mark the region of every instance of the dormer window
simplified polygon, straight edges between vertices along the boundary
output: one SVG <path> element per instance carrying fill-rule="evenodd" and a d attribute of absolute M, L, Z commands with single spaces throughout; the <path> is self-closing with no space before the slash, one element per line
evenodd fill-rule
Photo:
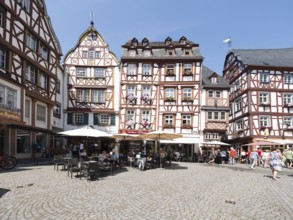
<path fill-rule="evenodd" d="M 167 45 L 170 45 L 172 41 L 173 40 L 169 37 L 167 37 L 165 41 L 166 46 Z"/>
<path fill-rule="evenodd" d="M 148 46 L 149 42 L 147 38 L 144 38 L 142 41 L 142 45 L 144 46 Z"/>
<path fill-rule="evenodd" d="M 186 44 L 186 37 L 182 36 L 179 41 L 181 45 L 182 44 Z"/>
<path fill-rule="evenodd" d="M 132 47 L 133 46 L 137 46 L 138 44 L 138 40 L 135 38 L 133 38 L 131 42 Z"/>
<path fill-rule="evenodd" d="M 213 76 L 212 78 L 211 76 L 211 83 L 214 84 L 218 83 L 218 81 L 217 77 Z"/>

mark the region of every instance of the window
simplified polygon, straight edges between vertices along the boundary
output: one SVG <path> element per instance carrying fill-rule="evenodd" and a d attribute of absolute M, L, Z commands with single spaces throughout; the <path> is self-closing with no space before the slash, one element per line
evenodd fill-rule
<path fill-rule="evenodd" d="M 287 125 L 288 129 L 289 127 L 292 128 L 293 126 L 293 117 L 284 117 L 283 120 L 283 125 Z"/>
<path fill-rule="evenodd" d="M 190 88 L 183 88 L 183 98 L 191 98 L 192 96 L 192 89 Z"/>
<path fill-rule="evenodd" d="M 214 97 L 214 92 L 210 90 L 208 92 L 208 97 L 210 97 L 210 98 Z"/>
<path fill-rule="evenodd" d="M 190 54 L 190 50 L 189 49 L 185 49 L 185 55 L 189 55 Z"/>
<path fill-rule="evenodd" d="M 293 84 L 293 75 L 291 74 L 284 74 L 284 84 Z"/>
<path fill-rule="evenodd" d="M 48 48 L 42 44 L 40 46 L 40 55 L 44 60 L 48 60 L 48 55 L 49 51 L 48 53 Z"/>
<path fill-rule="evenodd" d="M 191 115 L 183 115 L 182 118 L 182 124 L 185 125 L 191 125 Z"/>
<path fill-rule="evenodd" d="M 174 123 L 174 116 L 172 115 L 165 115 L 165 124 L 173 125 Z"/>
<path fill-rule="evenodd" d="M 39 72 L 38 77 L 38 84 L 37 82 L 38 86 L 39 86 L 44 89 L 48 89 L 48 77 L 45 73 L 41 72 Z"/>
<path fill-rule="evenodd" d="M 95 51 L 92 49 L 90 49 L 89 52 L 89 57 L 90 59 L 94 59 Z"/>
<path fill-rule="evenodd" d="M 29 12 L 30 8 L 30 1 L 32 0 L 18 0 L 18 2 L 21 6 L 22 7 L 23 7 L 26 12 Z"/>
<path fill-rule="evenodd" d="M 149 86 L 142 86 L 142 96 L 148 96 L 146 95 L 151 96 L 151 87 Z"/>
<path fill-rule="evenodd" d="M 29 81 L 34 84 L 36 81 L 36 68 L 30 64 L 28 62 L 26 65 L 26 80 Z"/>
<path fill-rule="evenodd" d="M 147 50 L 145 51 L 144 52 L 144 56 L 146 57 L 150 57 L 151 55 L 151 51 Z"/>
<path fill-rule="evenodd" d="M 171 56 L 173 55 L 173 49 L 169 49 L 167 52 L 168 55 Z"/>
<path fill-rule="evenodd" d="M 31 116 L 31 104 L 30 100 L 25 100 L 25 116 L 26 118 L 30 118 Z"/>
<path fill-rule="evenodd" d="M 89 102 L 89 90 L 78 89 L 77 92 L 77 101 L 80 102 Z"/>
<path fill-rule="evenodd" d="M 105 90 L 93 90 L 91 91 L 92 95 L 92 102 L 99 103 L 105 103 Z"/>
<path fill-rule="evenodd" d="M 2 47 L 0 47 L 0 68 L 5 69 L 6 69 L 7 65 L 7 50 Z"/>
<path fill-rule="evenodd" d="M 150 120 L 150 111 L 144 110 L 142 110 L 141 116 L 142 122 L 149 122 Z"/>
<path fill-rule="evenodd" d="M 151 74 L 151 64 L 143 64 L 143 76 L 150 76 Z"/>
<path fill-rule="evenodd" d="M 235 110 L 236 112 L 242 110 L 242 102 L 241 98 L 237 99 L 235 101 Z"/>
<path fill-rule="evenodd" d="M 260 93 L 259 96 L 259 103 L 262 104 L 269 104 L 269 93 Z"/>
<path fill-rule="evenodd" d="M 37 42 L 36 37 L 31 34 L 32 33 L 27 32 L 27 37 L 26 44 L 27 42 L 27 47 L 34 51 L 36 51 L 37 46 Z"/>
<path fill-rule="evenodd" d="M 57 78 L 56 85 L 56 91 L 59 95 L 60 93 L 61 81 L 58 79 Z"/>
<path fill-rule="evenodd" d="M 9 87 L 4 85 L 5 84 L 0 84 L 0 106 L 9 109 L 14 109 L 16 108 L 17 100 L 17 91 Z"/>
<path fill-rule="evenodd" d="M 220 115 L 221 119 L 220 117 L 221 120 L 226 120 L 226 112 L 220 112 L 221 116 Z"/>
<path fill-rule="evenodd" d="M 221 96 L 221 91 L 216 91 L 216 95 L 215 93 L 216 97 L 216 98 L 220 98 Z"/>
<path fill-rule="evenodd" d="M 192 74 L 192 64 L 184 64 L 184 68 L 183 66 L 184 70 L 184 74 Z"/>
<path fill-rule="evenodd" d="M 173 88 L 166 88 L 166 98 L 175 98 L 175 89 Z"/>
<path fill-rule="evenodd" d="M 218 140 L 218 133 L 206 133 L 205 135 L 205 139 L 210 140 Z"/>
<path fill-rule="evenodd" d="M 77 74 L 77 77 L 86 77 L 86 68 L 79 67 L 78 66 L 76 70 Z"/>
<path fill-rule="evenodd" d="M 242 122 L 242 118 L 241 120 L 237 120 L 235 124 L 236 126 L 236 130 L 242 130 L 243 129 Z"/>
<path fill-rule="evenodd" d="M 129 121 L 133 121 L 134 123 L 134 115 L 135 117 L 134 112 L 133 110 L 129 110 L 128 109 L 127 114 L 126 120 Z"/>
<path fill-rule="evenodd" d="M 135 95 L 136 94 L 135 90 L 135 86 L 128 86 L 127 89 L 127 93 L 128 97 L 130 95 Z"/>
<path fill-rule="evenodd" d="M 212 84 L 216 84 L 218 81 L 217 82 L 217 77 L 211 77 L 211 82 Z"/>
<path fill-rule="evenodd" d="M 267 73 L 260 73 L 260 83 L 267 84 L 269 83 L 269 74 Z"/>
<path fill-rule="evenodd" d="M 260 126 L 263 127 L 269 127 L 270 125 L 270 117 L 268 116 L 260 116 Z"/>
<path fill-rule="evenodd" d="M 166 67 L 167 76 L 168 75 L 174 75 L 175 73 L 174 69 L 174 65 L 172 64 L 168 64 Z"/>
<path fill-rule="evenodd" d="M 136 53 L 135 50 L 130 50 L 129 52 L 129 56 L 134 57 Z"/>
<path fill-rule="evenodd" d="M 110 115 L 108 114 L 99 114 L 99 121 L 100 125 L 110 125 Z"/>
<path fill-rule="evenodd" d="M 82 51 L 82 58 L 87 59 L 88 57 L 88 51 Z"/>
<path fill-rule="evenodd" d="M 284 105 L 293 104 L 292 100 L 293 96 L 293 94 L 284 94 L 283 101 Z"/>
<path fill-rule="evenodd" d="M 53 115 L 54 117 L 61 118 L 61 103 L 57 102 L 58 103 L 54 106 Z"/>
<path fill-rule="evenodd" d="M 95 71 L 95 77 L 100 78 L 105 78 L 105 68 L 96 68 Z"/>
<path fill-rule="evenodd" d="M 134 76 L 135 74 L 136 76 L 136 65 L 134 64 L 129 64 L 128 67 L 128 75 Z"/>
<path fill-rule="evenodd" d="M 0 8 L 0 27 L 3 27 L 4 25 L 4 10 L 1 6 Z"/>
<path fill-rule="evenodd" d="M 30 153 L 31 151 L 31 133 L 30 131 L 17 129 L 17 153 Z"/>
<path fill-rule="evenodd" d="M 74 124 L 78 125 L 82 125 L 83 123 L 83 113 L 75 113 L 74 116 L 73 120 L 74 118 Z"/>
<path fill-rule="evenodd" d="M 46 122 L 46 107 L 42 105 L 37 105 L 37 120 L 39 121 Z"/>
<path fill-rule="evenodd" d="M 100 51 L 96 51 L 95 54 L 95 58 L 98 59 L 101 57 L 101 52 Z"/>

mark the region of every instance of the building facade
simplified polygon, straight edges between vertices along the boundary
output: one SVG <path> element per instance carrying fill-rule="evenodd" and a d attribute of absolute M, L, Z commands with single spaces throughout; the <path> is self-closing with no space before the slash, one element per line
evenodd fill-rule
<path fill-rule="evenodd" d="M 230 104 L 228 136 L 233 146 L 246 149 L 245 144 L 262 140 L 281 142 L 287 141 L 288 143 L 293 141 L 293 92 L 293 48 L 285 49 L 268 49 L 264 50 L 260 49 L 249 50 L 239 49 L 232 49 L 227 53 L 224 65 L 223 75 L 228 81 L 231 86 L 229 102 Z"/>
<path fill-rule="evenodd" d="M 200 116 L 200 95 L 201 75 L 203 58 L 200 53 L 199 45 L 190 41 L 184 37 L 180 37 L 179 41 L 174 41 L 169 37 L 162 42 L 150 42 L 146 37 L 140 42 L 135 38 L 128 42 L 122 45 L 121 72 L 121 83 L 120 93 L 121 95 L 119 127 L 119 132 L 124 132 L 134 134 L 138 134 L 158 130 L 162 130 L 182 134 L 185 138 L 198 136 Z"/>
<path fill-rule="evenodd" d="M 211 141 L 227 141 L 227 137 L 226 133 L 229 122 L 229 96 L 230 86 L 226 79 L 216 73 L 205 66 L 203 66 L 202 71 L 201 101 L 201 111 L 200 113 L 201 117 L 200 124 L 200 128 L 201 140 L 206 142 Z"/>
<path fill-rule="evenodd" d="M 52 145 L 52 129 L 63 129 L 61 110 L 60 106 L 62 93 L 61 82 L 63 70 L 59 63 L 61 54 L 61 48 L 50 22 L 46 9 L 44 1 L 40 0 L 22 1 L 0 1 L 0 153 L 7 153 L 15 155 L 19 158 L 30 158 L 35 156 L 40 152 L 42 148 Z"/>
<path fill-rule="evenodd" d="M 119 88 L 120 86 L 119 63 L 115 55 L 110 51 L 108 46 L 102 37 L 94 27 L 93 21 L 90 27 L 81 35 L 76 46 L 65 55 L 64 62 L 67 79 L 67 96 L 65 104 L 65 117 L 64 130 L 70 130 L 85 126 L 92 126 L 97 129 L 110 133 L 118 133 L 119 111 Z"/>

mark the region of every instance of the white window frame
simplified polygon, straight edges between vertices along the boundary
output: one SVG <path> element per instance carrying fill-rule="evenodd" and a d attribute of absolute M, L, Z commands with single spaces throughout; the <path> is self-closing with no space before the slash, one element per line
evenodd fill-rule
<path fill-rule="evenodd" d="M 166 88 L 166 98 L 175 98 L 175 89 L 173 88 Z"/>
<path fill-rule="evenodd" d="M 74 124 L 77 125 L 83 125 L 84 121 L 84 117 L 83 113 L 74 113 L 73 116 Z"/>
<path fill-rule="evenodd" d="M 209 98 L 213 98 L 214 96 L 214 91 L 212 90 L 208 90 L 208 96 Z"/>
<path fill-rule="evenodd" d="M 242 109 L 242 100 L 243 99 L 239 98 L 237 99 L 236 99 L 234 104 L 235 110 L 235 112 L 241 111 Z"/>
<path fill-rule="evenodd" d="M 263 127 L 261 126 L 270 127 L 270 116 L 260 116 L 260 117 L 259 121 L 260 119 L 259 123 L 260 121 L 260 126 Z"/>
<path fill-rule="evenodd" d="M 134 123 L 135 115 L 135 111 L 133 110 L 127 110 L 126 121 L 133 121 Z"/>
<path fill-rule="evenodd" d="M 283 81 L 284 79 L 284 84 L 293 84 L 293 75 L 291 74 L 284 74 Z"/>
<path fill-rule="evenodd" d="M 286 105 L 293 104 L 293 94 L 291 93 L 285 93 L 283 96 L 283 101 L 284 105 Z"/>
<path fill-rule="evenodd" d="M 105 78 L 105 68 L 96 68 L 95 71 L 95 77 L 100 78 Z"/>
<path fill-rule="evenodd" d="M 129 85 L 127 88 L 127 95 L 129 96 L 133 95 L 134 97 L 136 94 L 136 87 L 132 85 Z"/>
<path fill-rule="evenodd" d="M 169 124 L 174 125 L 174 115 L 165 115 L 164 120 L 165 120 L 165 124 Z"/>
<path fill-rule="evenodd" d="M 191 121 L 192 117 L 191 115 L 182 115 L 182 125 L 191 125 Z"/>
<path fill-rule="evenodd" d="M 26 63 L 26 77 L 25 75 L 26 80 L 27 80 L 32 83 L 35 84 L 36 82 L 36 77 L 37 71 L 36 67 L 35 67 L 32 65 L 28 63 Z"/>
<path fill-rule="evenodd" d="M 127 74 L 131 76 L 135 76 L 136 74 L 136 64 L 128 64 L 128 70 Z"/>
<path fill-rule="evenodd" d="M 143 76 L 151 76 L 152 73 L 151 68 L 151 64 L 143 64 Z"/>
<path fill-rule="evenodd" d="M 269 74 L 267 73 L 260 73 L 260 83 L 264 84 L 268 84 L 269 82 Z"/>
<path fill-rule="evenodd" d="M 83 59 L 87 59 L 88 57 L 88 51 L 82 51 L 82 57 Z"/>
<path fill-rule="evenodd" d="M 192 88 L 184 88 L 182 89 L 183 97 L 184 98 L 191 98 L 192 96 Z"/>
<path fill-rule="evenodd" d="M 40 45 L 40 55 L 44 60 L 48 60 L 49 51 L 47 47 L 45 45 L 41 44 Z"/>
<path fill-rule="evenodd" d="M 37 109 L 36 120 L 39 121 L 46 122 L 47 109 L 46 108 L 44 105 L 37 104 Z"/>
<path fill-rule="evenodd" d="M 101 52 L 99 51 L 95 51 L 95 58 L 97 59 L 101 58 Z"/>
<path fill-rule="evenodd" d="M 142 122 L 150 122 L 150 111 L 148 110 L 142 110 L 141 112 L 141 116 Z"/>
<path fill-rule="evenodd" d="M 1 106 L 8 109 L 15 109 L 17 106 L 17 91 L 14 89 L 4 85 L 0 83 L 0 95 L 1 99 L 0 102 L 0 106 Z"/>
<path fill-rule="evenodd" d="M 221 92 L 222 91 L 218 90 L 216 91 L 215 92 L 215 97 L 217 98 L 221 98 Z"/>
<path fill-rule="evenodd" d="M 82 67 L 77 67 L 76 70 L 76 76 L 79 77 L 86 77 L 86 68 Z"/>
<path fill-rule="evenodd" d="M 243 129 L 243 120 L 241 119 L 239 121 L 238 119 L 235 123 L 236 129 L 238 131 Z"/>
<path fill-rule="evenodd" d="M 267 92 L 262 92 L 260 93 L 259 94 L 259 103 L 262 104 L 269 104 L 269 93 Z"/>
<path fill-rule="evenodd" d="M 98 90 L 91 90 L 91 101 L 97 103 L 105 103 L 105 90 L 100 89 Z"/>
<path fill-rule="evenodd" d="M 151 87 L 149 86 L 143 85 L 142 88 L 142 96 L 148 96 L 146 95 L 151 96 Z"/>
<path fill-rule="evenodd" d="M 89 59 L 94 59 L 95 57 L 95 50 L 93 49 L 89 49 Z"/>
<path fill-rule="evenodd" d="M 40 71 L 39 70 L 38 77 L 38 83 L 37 81 L 38 86 L 42 88 L 47 90 L 48 88 L 49 77 L 44 73 Z"/>
<path fill-rule="evenodd" d="M 99 114 L 99 124 L 108 125 L 110 125 L 110 115 L 108 114 Z"/>
<path fill-rule="evenodd" d="M 25 37 L 27 37 L 26 44 L 27 42 L 27 47 L 31 49 L 32 51 L 36 51 L 37 49 L 37 39 L 34 35 L 29 32 L 27 32 L 27 36 Z"/>

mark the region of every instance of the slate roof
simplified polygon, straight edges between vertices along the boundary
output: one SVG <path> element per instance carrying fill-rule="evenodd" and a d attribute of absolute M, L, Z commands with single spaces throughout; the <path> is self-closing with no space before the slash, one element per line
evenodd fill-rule
<path fill-rule="evenodd" d="M 232 52 L 238 59 L 242 61 L 244 65 L 261 66 L 283 67 L 293 67 L 293 48 L 283 48 L 281 49 L 233 49 L 229 50 L 227 54 L 231 53 Z"/>
<path fill-rule="evenodd" d="M 230 86 L 227 80 L 223 77 L 219 75 L 214 71 L 210 69 L 204 65 L 202 67 L 202 87 L 205 88 L 213 88 L 211 87 L 218 88 L 225 88 L 229 89 L 230 87 Z M 211 83 L 209 77 L 214 74 L 217 74 L 218 78 L 218 83 Z"/>

